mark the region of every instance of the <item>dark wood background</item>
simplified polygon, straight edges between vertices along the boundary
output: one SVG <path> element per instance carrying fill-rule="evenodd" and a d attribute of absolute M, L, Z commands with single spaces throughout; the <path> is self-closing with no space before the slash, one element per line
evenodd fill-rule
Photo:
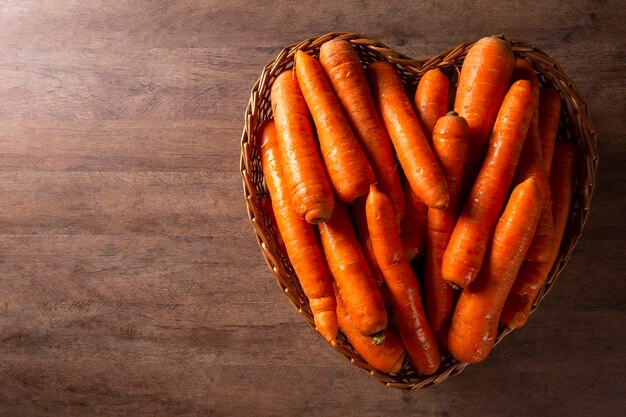
<path fill-rule="evenodd" d="M 383 415 L 484 416 L 626 416 L 625 352 L 625 175 L 625 3 L 619 0 L 430 2 L 344 1 L 289 2 L 198 1 L 0 0 L 0 416 L 173 415 L 379 416 Z M 345 360 L 309 329 L 278 289 L 261 256 L 246 215 L 239 169 L 240 139 L 249 92 L 263 65 L 288 44 L 331 31 L 359 32 L 419 58 L 495 32 L 539 45 L 562 64 L 587 102 L 599 139 L 600 169 L 589 222 L 568 266 L 526 328 L 509 336 L 488 359 L 437 387 L 410 393 L 385 387 Z"/>

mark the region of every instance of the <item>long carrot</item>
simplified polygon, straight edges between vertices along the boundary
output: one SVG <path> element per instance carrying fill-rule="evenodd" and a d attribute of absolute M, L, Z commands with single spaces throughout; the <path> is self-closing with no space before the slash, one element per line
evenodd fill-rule
<path fill-rule="evenodd" d="M 405 255 L 408 261 L 411 262 L 418 258 L 423 256 L 426 248 L 426 237 L 429 209 L 414 193 L 406 179 L 403 179 L 402 183 L 405 196 L 406 206 L 405 215 L 402 220 L 400 229 L 401 233 L 401 238 L 404 248 Z"/>
<path fill-rule="evenodd" d="M 561 99 L 557 90 L 552 87 L 543 87 L 540 89 L 539 108 L 539 129 L 540 133 L 543 159 L 546 167 L 546 171 L 550 172 L 558 129 L 561 109 Z"/>
<path fill-rule="evenodd" d="M 449 198 L 446 183 L 406 93 L 400 77 L 395 67 L 387 62 L 379 61 L 368 66 L 367 73 L 374 98 L 396 151 L 398 159 L 413 190 L 420 200 L 430 207 L 443 208 L 447 207 Z"/>
<path fill-rule="evenodd" d="M 269 120 L 261 125 L 259 132 L 262 139 L 261 150 L 262 167 L 267 186 L 271 196 L 272 205 L 277 225 L 285 245 L 287 254 L 310 304 L 317 330 L 326 340 L 335 346 L 338 328 L 336 312 L 336 302 L 332 285 L 332 281 L 322 252 L 312 225 L 300 218 L 291 205 L 291 198 L 283 170 L 276 134 L 274 121 Z"/>
<path fill-rule="evenodd" d="M 511 81 L 514 65 L 514 55 L 509 45 L 504 41 L 496 37 L 485 37 L 476 42 L 470 49 L 465 57 L 459 78 L 455 97 L 454 110 L 467 120 L 470 129 L 471 137 L 463 186 L 463 195 L 467 195 L 481 165 L 497 114 Z"/>
<path fill-rule="evenodd" d="M 365 154 L 353 132 L 334 93 L 322 67 L 316 59 L 298 49 L 295 56 L 295 65 L 298 82 L 315 124 L 323 159 L 332 184 L 339 199 L 349 203 L 359 197 L 367 194 L 370 184 L 375 182 L 374 172 Z"/>
<path fill-rule="evenodd" d="M 384 278 L 376 261 L 368 228 L 365 209 L 366 198 L 358 198 L 351 206 L 351 212 L 359 242 L 361 243 L 364 255 L 372 273 L 377 284 L 380 288 L 384 283 Z"/>
<path fill-rule="evenodd" d="M 446 210 L 428 209 L 427 246 L 424 279 L 424 296 L 426 313 L 434 332 L 438 333 L 444 326 L 451 312 L 454 296 L 452 287 L 442 279 L 442 259 L 457 219 L 461 181 L 466 160 L 470 136 L 467 121 L 455 113 L 451 112 L 438 120 L 433 132 L 432 144 L 433 150 L 440 164 L 450 191 L 450 205 Z"/>
<path fill-rule="evenodd" d="M 534 177 L 530 177 L 514 189 L 507 205 L 495 229 L 486 257 L 484 265 L 475 281 L 463 290 L 456 306 L 449 331 L 448 344 L 449 351 L 456 359 L 466 362 L 480 362 L 487 356 L 493 347 L 497 333 L 500 314 L 531 241 L 540 217 L 543 197 Z"/>
<path fill-rule="evenodd" d="M 381 188 L 392 200 L 398 221 L 403 217 L 405 206 L 404 200 L 392 145 L 388 134 L 376 109 L 366 78 L 357 53 L 349 42 L 338 39 L 334 39 L 323 44 L 320 49 L 320 61 L 348 118 L 373 169 L 378 183 Z"/>
<path fill-rule="evenodd" d="M 527 79 L 533 84 L 533 105 L 534 111 L 522 151 L 519 164 L 517 168 L 513 182 L 514 186 L 522 182 L 529 177 L 534 176 L 544 198 L 541 218 L 534 237 L 526 255 L 527 259 L 540 262 L 546 260 L 549 245 L 552 235 L 553 225 L 550 190 L 546 168 L 543 160 L 539 127 L 539 94 L 540 89 L 539 82 L 529 61 L 522 58 L 516 58 L 513 79 Z"/>
<path fill-rule="evenodd" d="M 360 333 L 347 312 L 338 290 L 336 290 L 337 308 L 337 315 L 340 330 L 346 337 L 352 346 L 363 358 L 366 362 L 374 368 L 384 372 L 397 373 L 402 366 L 405 355 L 401 341 L 394 328 L 388 327 L 383 330 L 384 343 L 378 344 L 374 343 L 371 337 L 365 336 Z"/>
<path fill-rule="evenodd" d="M 282 161 L 281 165 L 284 169 L 292 204 L 297 213 L 308 222 L 313 224 L 325 221 L 331 217 L 335 198 L 318 147 L 313 131 L 308 110 L 297 81 L 292 72 L 288 71 L 280 74 L 274 82 L 271 91 L 271 102 Z"/>
<path fill-rule="evenodd" d="M 532 84 L 526 80 L 519 80 L 512 85 L 504 100 L 496 120 L 492 137 L 485 160 L 459 218 L 443 256 L 442 273 L 443 279 L 459 287 L 463 288 L 475 279 L 481 267 L 489 239 L 503 207 L 510 187 L 533 112 L 532 105 Z"/>
<path fill-rule="evenodd" d="M 550 175 L 553 203 L 554 232 L 550 247 L 548 260 L 544 262 L 535 262 L 525 261 L 521 268 L 505 304 L 500 321 L 509 329 L 523 327 L 526 323 L 534 302 L 546 281 L 558 255 L 569 216 L 572 200 L 575 172 L 575 164 L 577 148 L 572 144 L 557 141 L 554 154 L 554 162 Z"/>
<path fill-rule="evenodd" d="M 421 77 L 416 90 L 413 104 L 426 136 L 430 142 L 436 122 L 448 112 L 449 99 L 450 89 L 450 82 L 446 75 L 439 69 L 435 68 L 428 71 Z"/>
<path fill-rule="evenodd" d="M 275 233 L 276 242 L 279 247 L 283 253 L 287 253 L 287 251 L 283 240 L 278 228 L 271 197 L 268 195 L 263 195 L 260 199 L 260 203 L 264 213 L 266 214 L 270 224 L 272 228 Z M 263 125 L 261 125 L 260 129 L 264 129 Z"/>
<path fill-rule="evenodd" d="M 403 342 L 409 361 L 417 371 L 423 374 L 432 374 L 439 368 L 441 360 L 436 341 L 424 312 L 418 282 L 408 261 L 403 254 L 403 246 L 396 226 L 394 213 L 390 200 L 373 185 L 370 190 L 366 204 L 366 211 L 368 226 L 376 257 L 390 292 L 392 304 L 397 320 L 398 331 Z"/>
<path fill-rule="evenodd" d="M 347 207 L 338 201 L 331 219 L 319 225 L 321 239 L 325 255 L 331 272 L 337 284 L 348 313 L 361 334 L 368 336 L 376 333 L 386 328 L 388 317 L 382 298 L 357 239 Z"/>

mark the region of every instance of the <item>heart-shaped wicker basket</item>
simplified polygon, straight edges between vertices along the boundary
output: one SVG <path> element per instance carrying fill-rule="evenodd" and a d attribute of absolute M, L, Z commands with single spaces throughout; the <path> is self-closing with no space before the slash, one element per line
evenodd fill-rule
<path fill-rule="evenodd" d="M 385 60 L 395 64 L 398 68 L 405 84 L 409 89 L 415 86 L 422 73 L 436 67 L 455 78 L 469 49 L 475 42 L 463 43 L 426 61 L 414 60 L 377 41 L 352 33 L 330 33 L 322 36 L 309 38 L 285 48 L 264 67 L 260 77 L 254 85 L 245 114 L 245 124 L 241 141 L 241 160 L 240 164 L 248 215 L 253 226 L 264 258 L 274 274 L 280 288 L 309 325 L 314 328 L 313 319 L 308 302 L 286 255 L 281 250 L 268 217 L 264 211 L 260 199 L 268 194 L 264 181 L 259 154 L 259 141 L 256 135 L 257 128 L 265 120 L 272 117 L 270 99 L 271 85 L 278 74 L 292 68 L 295 50 L 302 50 L 317 57 L 322 44 L 334 38 L 344 39 L 354 45 L 363 65 L 378 61 Z M 587 109 L 573 83 L 557 62 L 536 46 L 512 40 L 507 40 L 517 56 L 525 57 L 532 63 L 542 85 L 551 85 L 559 90 L 563 102 L 561 120 L 559 128 L 559 139 L 577 143 L 579 149 L 573 206 L 559 254 L 550 274 L 533 307 L 533 311 L 552 286 L 556 278 L 567 262 L 573 249 L 580 237 L 588 215 L 598 162 L 595 133 L 590 121 Z M 349 359 L 351 363 L 367 371 L 375 378 L 388 386 L 404 389 L 417 389 L 442 382 L 449 377 L 460 373 L 468 364 L 446 355 L 439 370 L 435 375 L 427 376 L 421 375 L 405 364 L 398 374 L 389 374 L 373 369 L 359 355 L 341 334 L 336 350 Z M 501 327 L 495 344 L 499 342 L 510 332 Z"/>

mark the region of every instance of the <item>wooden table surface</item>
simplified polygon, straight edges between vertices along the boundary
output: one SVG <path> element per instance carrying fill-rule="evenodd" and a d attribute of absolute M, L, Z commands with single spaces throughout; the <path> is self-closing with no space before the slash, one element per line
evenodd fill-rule
<path fill-rule="evenodd" d="M 1 0 L 0 11 L 0 416 L 172 415 L 381 416 L 626 416 L 625 385 L 625 180 L 625 3 L 617 0 L 516 2 L 479 0 L 474 2 L 319 1 L 302 6 L 287 0 L 271 2 L 207 1 Z M 240 139 L 249 92 L 264 65 L 288 44 L 331 31 L 359 32 L 419 58 L 495 32 L 538 45 L 563 65 L 586 101 L 599 138 L 600 169 L 589 222 L 569 264 L 526 328 L 509 336 L 484 363 L 472 366 L 440 386 L 410 393 L 385 387 L 346 361 L 308 328 L 280 291 L 262 258 L 246 215 L 239 169 Z"/>

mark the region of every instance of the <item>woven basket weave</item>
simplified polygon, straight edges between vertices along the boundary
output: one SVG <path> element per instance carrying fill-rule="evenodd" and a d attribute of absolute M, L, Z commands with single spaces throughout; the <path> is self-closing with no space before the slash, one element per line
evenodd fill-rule
<path fill-rule="evenodd" d="M 313 37 L 285 48 L 264 67 L 260 77 L 254 85 L 245 115 L 245 125 L 242 136 L 240 169 L 242 174 L 247 211 L 263 255 L 268 265 L 274 274 L 280 288 L 309 325 L 314 329 L 313 319 L 307 299 L 287 258 L 278 245 L 270 221 L 262 209 L 261 198 L 267 194 L 260 162 L 259 141 L 255 134 L 258 126 L 265 120 L 272 117 L 270 99 L 271 86 L 277 75 L 293 67 L 293 58 L 296 50 L 302 50 L 317 57 L 321 44 L 335 38 L 344 39 L 354 45 L 363 65 L 383 60 L 396 64 L 407 87 L 414 87 L 423 72 L 437 67 L 455 79 L 466 54 L 474 42 L 465 43 L 441 53 L 426 61 L 419 61 L 397 52 L 381 43 L 358 34 L 346 33 L 331 33 L 318 37 Z M 538 47 L 512 40 L 507 40 L 517 56 L 525 57 L 532 63 L 542 85 L 551 85 L 559 90 L 563 103 L 558 139 L 577 143 L 579 149 L 573 206 L 558 257 L 550 274 L 533 307 L 533 311 L 552 286 L 556 278 L 567 262 L 573 249 L 580 237 L 589 212 L 590 200 L 593 192 L 598 161 L 596 145 L 596 136 L 585 105 L 571 80 L 564 72 L 560 65 Z M 427 376 L 419 375 L 405 363 L 398 374 L 389 374 L 373 369 L 354 350 L 346 339 L 340 334 L 337 350 L 357 366 L 367 371 L 375 378 L 388 386 L 404 389 L 417 389 L 442 382 L 449 377 L 459 373 L 469 364 L 455 360 L 450 355 L 444 358 L 441 368 L 435 375 Z M 496 341 L 496 345 L 510 332 L 501 328 Z"/>

